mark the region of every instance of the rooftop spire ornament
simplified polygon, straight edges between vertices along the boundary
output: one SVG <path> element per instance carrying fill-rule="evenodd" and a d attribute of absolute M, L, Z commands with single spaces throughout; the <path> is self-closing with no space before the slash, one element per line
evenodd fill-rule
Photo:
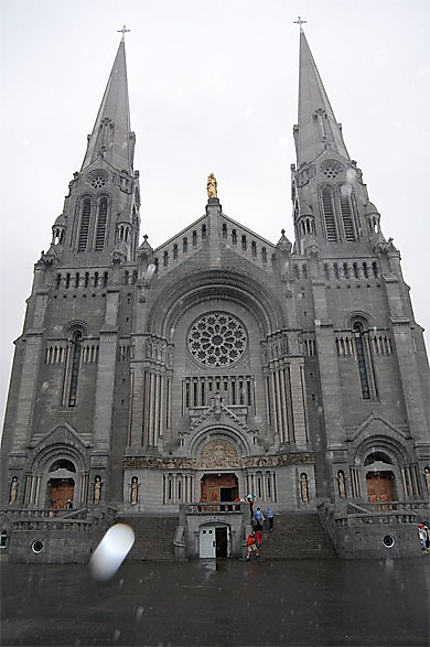
<path fill-rule="evenodd" d="M 117 30 L 118 33 L 122 33 L 122 37 L 121 40 L 124 41 L 125 39 L 125 33 L 130 32 L 131 30 L 126 28 L 126 25 L 123 25 L 123 28 L 121 30 Z"/>
<path fill-rule="evenodd" d="M 307 22 L 306 20 L 302 20 L 300 16 L 299 16 L 297 21 L 292 21 L 295 23 L 293 24 L 298 24 L 300 27 L 300 31 L 303 31 L 302 26 L 302 24 L 308 23 Z"/>

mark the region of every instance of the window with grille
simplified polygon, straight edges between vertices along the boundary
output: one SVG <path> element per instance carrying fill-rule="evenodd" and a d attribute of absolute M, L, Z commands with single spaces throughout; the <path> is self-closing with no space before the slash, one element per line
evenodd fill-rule
<path fill-rule="evenodd" d="M 345 237 L 347 241 L 353 241 L 356 239 L 355 235 L 352 212 L 351 203 L 349 196 L 342 189 L 340 193 L 340 198 L 341 212 L 344 231 Z"/>
<path fill-rule="evenodd" d="M 82 204 L 81 220 L 80 225 L 80 229 L 78 243 L 78 252 L 82 252 L 86 250 L 88 239 L 89 227 L 91 211 L 91 202 L 89 198 L 85 198 Z"/>
<path fill-rule="evenodd" d="M 108 208 L 108 201 L 106 197 L 102 197 L 99 202 L 99 206 L 97 224 L 96 236 L 95 247 L 96 251 L 102 250 L 104 246 L 105 242 L 106 229 Z"/>
<path fill-rule="evenodd" d="M 322 206 L 324 221 L 326 235 L 328 242 L 337 242 L 338 239 L 336 225 L 334 208 L 332 191 L 328 187 L 324 187 L 322 191 Z"/>

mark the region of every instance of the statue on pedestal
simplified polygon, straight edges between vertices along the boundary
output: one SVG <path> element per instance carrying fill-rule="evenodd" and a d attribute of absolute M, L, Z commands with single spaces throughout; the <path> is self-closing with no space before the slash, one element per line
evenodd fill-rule
<path fill-rule="evenodd" d="M 212 173 L 208 176 L 207 185 L 207 193 L 209 198 L 216 198 L 217 196 L 217 182 L 215 177 L 213 173 Z"/>

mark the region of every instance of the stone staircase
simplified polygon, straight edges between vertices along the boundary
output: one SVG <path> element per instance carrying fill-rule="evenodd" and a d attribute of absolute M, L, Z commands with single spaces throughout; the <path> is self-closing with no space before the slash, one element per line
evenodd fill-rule
<path fill-rule="evenodd" d="M 313 513 L 289 512 L 276 514 L 274 521 L 274 529 L 270 534 L 265 527 L 260 554 L 260 558 L 274 560 L 297 559 L 323 559 L 338 558 L 330 540 L 322 527 L 317 514 Z"/>
<path fill-rule="evenodd" d="M 132 515 L 119 517 L 116 522 L 126 523 L 132 527 L 135 533 L 135 542 L 127 559 L 136 560 L 146 560 L 151 561 L 174 560 L 174 555 L 173 538 L 179 521 L 177 516 L 159 516 L 155 515 L 133 516 Z"/>

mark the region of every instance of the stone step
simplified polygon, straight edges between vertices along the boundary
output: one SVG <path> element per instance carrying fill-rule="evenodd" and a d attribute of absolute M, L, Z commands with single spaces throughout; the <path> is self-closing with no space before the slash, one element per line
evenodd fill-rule
<path fill-rule="evenodd" d="M 321 525 L 317 514 L 289 513 L 279 513 L 275 518 L 273 531 L 269 533 L 266 529 L 263 534 L 263 541 L 261 547 L 261 557 L 268 559 L 289 559 L 336 558 L 336 554 L 331 542 Z"/>
<path fill-rule="evenodd" d="M 127 559 L 136 560 L 161 561 L 174 559 L 173 537 L 177 526 L 179 522 L 178 517 L 150 516 L 130 516 L 118 518 L 118 522 L 126 523 L 132 527 L 135 533 L 135 542 Z"/>

